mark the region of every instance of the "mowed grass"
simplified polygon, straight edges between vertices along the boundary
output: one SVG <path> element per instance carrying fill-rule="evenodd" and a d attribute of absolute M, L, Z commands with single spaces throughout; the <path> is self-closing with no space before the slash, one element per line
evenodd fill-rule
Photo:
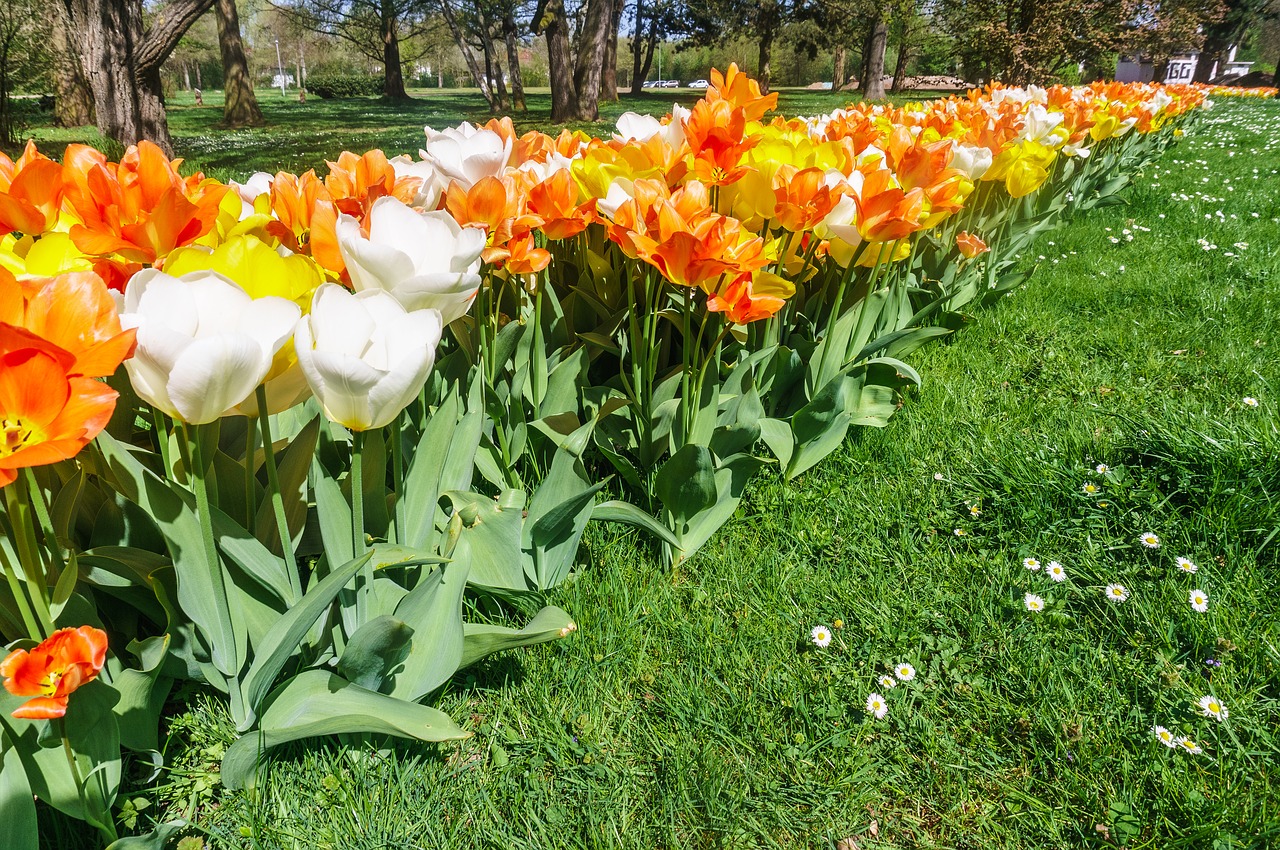
<path fill-rule="evenodd" d="M 256 95 L 267 122 L 266 127 L 231 131 L 218 128 L 223 116 L 222 91 L 205 92 L 203 106 L 196 107 L 191 92 L 178 92 L 168 99 L 167 116 L 177 155 L 185 158 L 190 169 L 198 168 L 214 178 L 243 180 L 256 170 L 328 173 L 326 162 L 334 160 L 344 149 L 360 153 L 378 147 L 390 156 L 406 154 L 416 157 L 423 144 L 423 125 L 439 129 L 467 121 L 485 123 L 492 117 L 483 98 L 476 89 L 413 89 L 410 102 L 390 102 L 377 98 L 322 99 L 311 96 L 305 104 L 298 102 L 296 89 L 283 98 L 278 90 L 259 89 Z M 690 106 L 705 92 L 686 89 L 651 90 L 635 96 L 624 94 L 619 101 L 600 103 L 600 122 L 552 125 L 550 90 L 532 88 L 527 95 L 528 111 L 510 114 L 520 132 L 536 128 L 555 134 L 564 126 L 608 137 L 619 115 L 627 111 L 664 116 L 675 102 Z M 47 125 L 52 115 L 37 115 L 26 135 L 52 155 L 71 142 L 88 143 L 118 155 L 118 147 L 103 139 L 93 127 L 57 128 Z M 856 92 L 815 91 L 804 89 L 779 89 L 779 111 L 789 115 L 826 113 L 857 99 Z M 937 97 L 938 92 L 920 91 L 894 97 L 897 102 Z"/>
<path fill-rule="evenodd" d="M 139 820 L 192 817 L 212 848 L 852 848 L 1267 847 L 1280 843 L 1280 642 L 1276 582 L 1280 572 L 1280 102 L 1224 102 L 1124 194 L 1128 204 L 1098 210 L 1039 240 L 1031 281 L 952 338 L 913 357 L 926 382 L 884 430 L 861 429 L 844 448 L 795 483 L 760 476 L 734 518 L 701 553 L 674 572 L 660 567 L 649 544 L 618 527 L 592 525 L 583 569 L 550 599 L 574 615 L 580 631 L 559 643 L 498 657 L 459 676 L 437 702 L 475 736 L 443 748 L 367 739 L 280 749 L 264 766 L 256 790 L 229 794 L 218 785 L 217 763 L 234 734 L 222 704 L 192 689 L 179 694 L 160 780 L 125 796 L 148 804 Z M 1198 756 L 1165 748 L 1150 732 L 1157 723 L 1204 748 Z M 900 661 L 915 665 L 916 679 L 888 690 L 876 682 Z M 1222 722 L 1202 715 L 1194 703 L 1211 693 L 1230 711 Z M 1063 583 L 1022 565 L 1028 556 L 1065 566 Z M 829 648 L 812 646 L 810 628 L 839 622 Z M 863 710 L 869 693 L 883 693 L 889 712 L 879 721 Z M 1209 593 L 1207 613 L 1191 610 L 1191 589 Z M 1111 582 L 1129 589 L 1123 604 L 1103 598 Z M 1024 594 L 1043 596 L 1047 611 L 1027 612 Z M 1142 548 L 1137 536 L 1157 533 L 1159 549 Z M 1191 558 L 1198 572 L 1179 572 L 1174 557 Z"/>

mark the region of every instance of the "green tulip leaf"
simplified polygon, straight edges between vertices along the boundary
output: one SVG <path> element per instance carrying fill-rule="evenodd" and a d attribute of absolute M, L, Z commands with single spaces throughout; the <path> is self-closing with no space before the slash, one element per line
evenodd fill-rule
<path fill-rule="evenodd" d="M 430 742 L 461 740 L 471 736 L 440 710 L 366 690 L 324 670 L 308 670 L 290 679 L 272 693 L 263 711 L 257 728 L 235 741 L 228 749 L 222 763 L 221 777 L 225 787 L 235 791 L 250 781 L 263 753 L 278 745 L 303 738 L 358 733 L 394 736 Z"/>

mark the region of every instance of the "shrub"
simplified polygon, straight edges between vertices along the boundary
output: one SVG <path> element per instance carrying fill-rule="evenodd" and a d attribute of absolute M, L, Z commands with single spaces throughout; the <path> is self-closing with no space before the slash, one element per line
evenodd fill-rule
<path fill-rule="evenodd" d="M 379 76 L 344 74 L 313 75 L 307 79 L 306 84 L 308 91 L 316 96 L 327 99 L 334 99 L 380 95 L 383 91 L 386 78 Z"/>

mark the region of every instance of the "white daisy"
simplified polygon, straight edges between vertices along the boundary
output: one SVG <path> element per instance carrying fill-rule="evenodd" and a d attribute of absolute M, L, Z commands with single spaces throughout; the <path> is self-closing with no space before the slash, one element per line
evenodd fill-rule
<path fill-rule="evenodd" d="M 894 675 L 900 680 L 904 682 L 913 680 L 916 676 L 916 670 L 911 664 L 904 662 L 895 666 L 894 671 Z"/>
<path fill-rule="evenodd" d="M 1139 536 L 1138 541 L 1145 547 L 1151 549 L 1159 548 L 1160 544 L 1160 540 L 1158 536 L 1152 532 L 1145 532 Z"/>
<path fill-rule="evenodd" d="M 1087 495 L 1095 495 L 1101 492 L 1101 487 L 1092 482 L 1085 482 L 1082 486 L 1082 492 Z"/>
<path fill-rule="evenodd" d="M 1203 612 L 1207 611 L 1208 605 L 1208 595 L 1202 590 L 1197 589 L 1190 591 L 1189 602 L 1192 608 L 1197 612 Z"/>
<path fill-rule="evenodd" d="M 1034 571 L 1039 570 L 1041 565 L 1037 558 L 1029 557 L 1023 560 L 1023 565 L 1026 569 Z"/>
<path fill-rule="evenodd" d="M 1189 559 L 1185 557 L 1178 557 L 1175 559 L 1177 565 L 1180 570 L 1187 573 L 1193 574 L 1198 571 L 1198 566 Z"/>
<path fill-rule="evenodd" d="M 1208 695 L 1202 697 L 1197 701 L 1197 705 L 1205 717 L 1210 717 L 1220 721 L 1226 719 L 1229 715 L 1227 708 L 1215 697 Z"/>
<path fill-rule="evenodd" d="M 1130 594 L 1129 590 L 1122 585 L 1118 584 L 1109 584 L 1105 589 L 1105 593 L 1108 599 L 1114 602 L 1120 603 L 1125 601 L 1129 598 Z"/>
<path fill-rule="evenodd" d="M 1152 727 L 1152 732 L 1157 739 L 1167 747 L 1172 748 L 1176 746 L 1176 738 L 1169 730 L 1162 726 L 1156 725 Z"/>
<path fill-rule="evenodd" d="M 982 512 L 980 506 L 975 504 L 969 506 L 969 512 L 972 517 L 976 518 L 980 516 Z"/>
<path fill-rule="evenodd" d="M 944 476 L 942 472 L 938 472 L 933 475 L 934 481 L 944 481 Z"/>
<path fill-rule="evenodd" d="M 883 719 L 887 713 L 888 707 L 882 695 L 874 692 L 868 696 L 866 703 L 866 711 L 874 716 L 878 719 Z"/>
<path fill-rule="evenodd" d="M 1064 567 L 1058 561 L 1051 561 L 1046 567 L 1046 575 L 1055 582 L 1060 582 L 1066 579 L 1066 575 Z"/>
<path fill-rule="evenodd" d="M 1247 396 L 1242 399 L 1242 403 L 1246 406 L 1252 408 L 1257 408 L 1259 404 L 1258 400 L 1253 397 Z"/>
<path fill-rule="evenodd" d="M 1024 605 L 1027 610 L 1031 612 L 1039 612 L 1043 610 L 1045 606 L 1044 599 L 1035 594 L 1027 593 L 1024 597 Z"/>
<path fill-rule="evenodd" d="M 1202 748 L 1189 738 L 1185 737 L 1179 737 L 1175 739 L 1173 746 L 1192 755 L 1197 755 L 1203 752 Z"/>
<path fill-rule="evenodd" d="M 811 640 L 818 648 L 825 648 L 829 646 L 832 640 L 832 635 L 830 630 L 824 625 L 817 625 L 811 631 Z"/>
<path fill-rule="evenodd" d="M 893 676 L 885 674 L 887 675 L 881 675 L 877 680 L 879 685 L 884 689 L 891 689 L 897 686 L 897 681 Z"/>
<path fill-rule="evenodd" d="M 967 532 L 963 529 L 959 528 L 955 528 L 953 532 L 954 536 L 960 537 L 965 536 Z"/>
<path fill-rule="evenodd" d="M 1099 463 L 1095 468 L 1095 472 L 1100 475 L 1104 475 L 1110 471 L 1110 467 L 1104 463 Z"/>

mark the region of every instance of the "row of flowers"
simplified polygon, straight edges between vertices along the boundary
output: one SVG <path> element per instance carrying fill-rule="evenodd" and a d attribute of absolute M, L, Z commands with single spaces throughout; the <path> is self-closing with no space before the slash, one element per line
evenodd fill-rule
<path fill-rule="evenodd" d="M 325 175 L 256 174 L 241 185 L 190 175 L 145 142 L 115 161 L 74 144 L 55 162 L 31 147 L 16 161 L 0 158 L 0 483 L 5 493 L 0 632 L 8 642 L 0 750 L 15 754 L 0 801 L 23 816 L 15 846 L 35 846 L 34 798 L 90 823 L 112 842 L 120 749 L 155 751 L 159 709 L 174 680 L 196 680 L 225 695 L 242 737 L 226 755 L 222 777 L 229 788 L 248 783 L 264 750 L 299 737 L 358 731 L 443 742 L 469 734 L 427 704 L 458 669 L 496 651 L 566 637 L 577 626 L 544 597 L 576 567 L 579 542 L 590 520 L 627 523 L 652 536 L 670 565 L 692 556 L 733 513 L 751 476 L 774 463 L 787 478 L 801 474 L 838 447 L 853 425 L 884 426 L 919 377 L 902 357 L 963 325 L 969 310 L 1022 285 L 1017 252 L 1062 217 L 1113 201 L 1134 171 L 1162 151 L 1207 102 L 1202 88 L 1140 84 L 988 90 L 902 107 L 863 104 L 812 118 L 766 118 L 777 100 L 731 66 L 696 104 L 660 119 L 627 113 L 611 137 L 516 132 L 508 119 L 427 133 L 420 157 L 343 153 Z M 464 597 L 482 597 L 523 624 L 464 623 Z M 631 501 L 598 499 L 610 471 Z"/>

